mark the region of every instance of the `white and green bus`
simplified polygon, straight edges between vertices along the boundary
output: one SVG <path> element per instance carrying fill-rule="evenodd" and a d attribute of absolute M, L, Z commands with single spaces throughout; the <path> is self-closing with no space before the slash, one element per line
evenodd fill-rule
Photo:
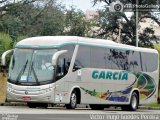
<path fill-rule="evenodd" d="M 22 102 L 26 102 L 30 108 L 41 107 L 47 107 L 48 104 L 65 104 L 66 108 L 71 109 L 76 108 L 77 104 L 89 104 L 92 109 L 103 109 L 109 106 L 120 106 L 124 110 L 129 110 L 133 111 L 137 109 L 138 105 L 152 103 L 156 103 L 158 95 L 159 66 L 158 52 L 153 49 L 142 48 L 126 45 L 116 43 L 112 41 L 99 39 L 71 36 L 44 36 L 42 37 L 34 37 L 25 39 L 17 43 L 14 49 L 9 68 L 9 73 L 7 87 L 7 101 Z M 2 56 L 2 64 L 5 65 L 5 56 L 11 51 L 7 51 Z M 45 60 L 46 64 L 43 68 L 41 67 Z"/>

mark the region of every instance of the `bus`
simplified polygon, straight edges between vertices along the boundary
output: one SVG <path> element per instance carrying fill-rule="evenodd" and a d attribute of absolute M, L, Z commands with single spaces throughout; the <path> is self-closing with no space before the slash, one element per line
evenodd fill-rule
<path fill-rule="evenodd" d="M 106 108 L 106 107 L 115 106 L 121 107 L 122 110 L 134 111 L 137 110 L 139 105 L 157 102 L 158 92 L 159 70 L 159 59 L 158 52 L 153 49 L 143 48 L 126 45 L 107 40 L 73 36 L 41 36 L 39 37 L 33 37 L 25 39 L 17 43 L 13 51 L 13 54 L 10 61 L 7 85 L 7 101 L 14 102 L 26 102 L 30 108 L 42 107 L 46 107 L 50 104 L 64 104 L 67 109 L 75 109 L 79 103 L 80 104 L 90 105 L 90 108 L 98 110 Z M 13 50 L 5 52 L 2 56 L 2 64 L 5 65 L 5 56 Z"/>

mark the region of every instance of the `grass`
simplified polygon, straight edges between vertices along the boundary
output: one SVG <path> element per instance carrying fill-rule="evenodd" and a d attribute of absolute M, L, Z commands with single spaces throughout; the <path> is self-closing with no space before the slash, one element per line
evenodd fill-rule
<path fill-rule="evenodd" d="M 155 47 L 156 51 L 157 49 L 160 54 L 160 44 L 154 44 L 154 49 Z"/>
<path fill-rule="evenodd" d="M 160 107 L 160 104 L 155 103 L 153 104 L 147 104 L 143 106 L 152 107 Z"/>

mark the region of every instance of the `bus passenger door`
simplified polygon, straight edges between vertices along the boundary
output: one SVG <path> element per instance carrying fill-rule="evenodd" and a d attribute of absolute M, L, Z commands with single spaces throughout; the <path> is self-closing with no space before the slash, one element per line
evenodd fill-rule
<path fill-rule="evenodd" d="M 59 57 L 57 62 L 57 66 L 55 72 L 56 72 L 55 77 L 55 82 L 56 80 L 55 85 L 55 102 L 57 103 L 61 103 L 63 99 L 64 84 L 65 69 L 65 59 L 63 57 Z"/>

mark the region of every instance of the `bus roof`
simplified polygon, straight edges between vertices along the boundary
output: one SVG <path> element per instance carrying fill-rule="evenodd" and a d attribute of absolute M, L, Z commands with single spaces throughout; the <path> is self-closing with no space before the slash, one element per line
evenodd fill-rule
<path fill-rule="evenodd" d="M 21 41 L 16 44 L 16 48 L 35 48 L 39 49 L 44 48 L 57 48 L 66 44 L 80 44 L 92 46 L 97 46 L 113 48 L 129 50 L 140 51 L 147 52 L 158 53 L 157 50 L 146 48 L 136 47 L 128 45 L 126 45 L 114 42 L 110 40 L 101 39 L 91 38 L 84 37 L 70 36 L 41 36 L 39 37 L 35 37 L 27 38 Z"/>

